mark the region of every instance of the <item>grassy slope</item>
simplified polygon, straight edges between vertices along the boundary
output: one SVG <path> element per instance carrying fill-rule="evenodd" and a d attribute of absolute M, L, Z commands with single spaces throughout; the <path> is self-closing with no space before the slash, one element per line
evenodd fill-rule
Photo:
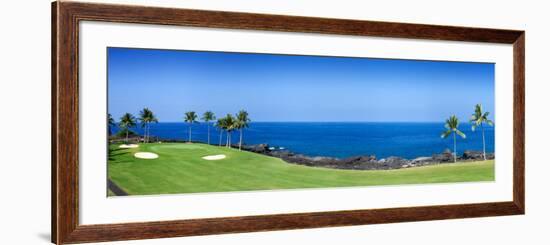
<path fill-rule="evenodd" d="M 354 170 L 343 170 L 309 167 L 286 163 L 280 159 L 244 151 L 200 144 L 165 143 L 141 145 L 139 149 L 118 149 L 116 145 L 111 146 L 111 152 L 108 169 L 108 176 L 120 187 L 131 195 L 234 191 L 300 188 L 384 185 L 425 183 L 457 182 L 474 181 L 494 181 L 494 161 L 449 164 L 394 170 L 362 171 Z M 159 154 L 159 158 L 153 160 L 135 159 L 132 154 L 139 151 L 153 152 Z M 222 160 L 212 161 L 202 160 L 202 156 L 224 154 L 228 157 Z"/>

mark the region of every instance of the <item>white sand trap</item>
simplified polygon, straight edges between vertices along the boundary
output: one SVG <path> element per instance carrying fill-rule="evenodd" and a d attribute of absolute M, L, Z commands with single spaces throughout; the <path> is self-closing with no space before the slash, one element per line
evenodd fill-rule
<path fill-rule="evenodd" d="M 202 157 L 203 159 L 208 160 L 218 160 L 225 159 L 226 157 L 226 155 L 222 154 L 218 155 L 213 155 Z"/>
<path fill-rule="evenodd" d="M 137 148 L 140 146 L 136 144 L 123 144 L 118 147 L 120 148 Z"/>
<path fill-rule="evenodd" d="M 155 159 L 159 157 L 157 154 L 149 152 L 138 152 L 134 154 L 134 157 L 142 159 Z"/>

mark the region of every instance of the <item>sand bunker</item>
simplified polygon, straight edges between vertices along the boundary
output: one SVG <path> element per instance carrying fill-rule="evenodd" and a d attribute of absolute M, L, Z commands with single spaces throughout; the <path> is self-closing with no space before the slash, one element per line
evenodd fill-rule
<path fill-rule="evenodd" d="M 157 154 L 149 152 L 138 152 L 134 154 L 134 157 L 142 159 L 155 159 L 159 157 Z"/>
<path fill-rule="evenodd" d="M 208 160 L 220 160 L 226 158 L 226 155 L 222 154 L 218 155 L 213 155 L 202 157 L 203 159 Z"/>
<path fill-rule="evenodd" d="M 123 144 L 118 147 L 120 148 L 136 148 L 140 146 L 136 144 L 135 144 Z"/>

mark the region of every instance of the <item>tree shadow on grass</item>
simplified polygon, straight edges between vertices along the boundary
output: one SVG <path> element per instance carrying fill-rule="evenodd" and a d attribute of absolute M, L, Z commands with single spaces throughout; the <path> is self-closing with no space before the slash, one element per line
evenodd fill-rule
<path fill-rule="evenodd" d="M 127 149 L 109 149 L 108 154 L 108 160 L 112 161 L 116 159 L 114 157 L 127 154 L 130 152 L 126 151 L 123 151 Z M 118 152 L 121 151 L 123 152 Z"/>

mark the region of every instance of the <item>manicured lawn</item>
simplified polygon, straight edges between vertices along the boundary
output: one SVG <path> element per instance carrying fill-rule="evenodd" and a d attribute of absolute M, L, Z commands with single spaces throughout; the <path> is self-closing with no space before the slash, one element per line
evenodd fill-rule
<path fill-rule="evenodd" d="M 286 163 L 280 159 L 253 153 L 202 144 L 166 143 L 142 144 L 139 148 L 129 149 L 119 149 L 117 145 L 111 145 L 108 166 L 108 177 L 130 195 L 212 192 L 306 188 L 384 185 L 434 183 L 478 181 L 494 181 L 494 160 L 476 162 L 449 164 L 394 170 L 363 171 L 355 170 L 345 170 L 310 167 Z M 151 160 L 137 159 L 132 155 L 139 151 L 152 152 L 158 154 L 159 158 Z M 203 156 L 213 155 L 226 154 L 226 159 L 213 161 L 203 160 Z"/>

